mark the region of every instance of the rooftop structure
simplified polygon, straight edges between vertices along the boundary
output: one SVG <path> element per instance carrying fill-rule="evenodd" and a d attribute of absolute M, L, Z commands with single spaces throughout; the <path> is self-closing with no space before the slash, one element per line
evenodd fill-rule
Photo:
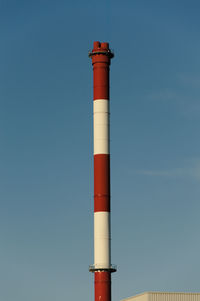
<path fill-rule="evenodd" d="M 121 301 L 200 301 L 200 293 L 182 292 L 145 292 L 128 298 L 126 298 Z"/>

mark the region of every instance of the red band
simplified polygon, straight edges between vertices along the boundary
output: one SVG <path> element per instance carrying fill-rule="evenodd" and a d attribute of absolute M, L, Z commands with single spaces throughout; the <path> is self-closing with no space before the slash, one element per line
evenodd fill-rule
<path fill-rule="evenodd" d="M 94 100 L 97 99 L 109 99 L 109 68 L 111 56 L 109 55 L 111 54 L 108 43 L 101 43 L 97 41 L 98 42 L 94 42 L 94 48 L 92 51 L 93 76 L 93 80 L 94 86 L 93 85 Z"/>
<path fill-rule="evenodd" d="M 106 154 L 97 154 L 95 155 L 94 156 L 94 212 L 100 211 L 104 211 L 109 212 L 110 210 L 110 155 Z"/>
<path fill-rule="evenodd" d="M 94 100 L 97 99 L 109 99 L 109 65 L 106 63 L 98 63 L 94 65 L 93 70 L 93 85 L 94 83 L 93 90 L 93 96 Z"/>
<path fill-rule="evenodd" d="M 94 273 L 95 279 L 95 301 L 111 301 L 111 276 L 110 272 L 102 271 L 104 272 L 96 272 Z"/>

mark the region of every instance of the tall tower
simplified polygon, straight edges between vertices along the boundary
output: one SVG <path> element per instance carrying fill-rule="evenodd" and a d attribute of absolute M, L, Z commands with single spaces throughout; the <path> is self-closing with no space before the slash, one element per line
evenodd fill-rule
<path fill-rule="evenodd" d="M 114 56 L 114 55 L 109 48 L 109 44 L 107 43 L 94 42 L 94 46 L 93 51 L 89 52 L 89 56 L 92 60 L 93 70 L 93 120 L 94 146 L 94 264 L 90 266 L 89 270 L 94 273 L 94 279 L 95 301 L 111 301 L 111 273 L 116 271 L 116 267 L 111 264 L 111 241 L 110 218 L 110 150 L 109 127 L 109 71 L 110 61 Z"/>

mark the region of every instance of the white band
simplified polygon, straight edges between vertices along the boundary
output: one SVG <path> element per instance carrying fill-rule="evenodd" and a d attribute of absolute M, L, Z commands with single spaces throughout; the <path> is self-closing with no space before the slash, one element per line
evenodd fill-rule
<path fill-rule="evenodd" d="M 103 99 L 98 99 L 94 101 L 93 100 L 94 106 L 94 154 L 109 154 L 109 100 Z"/>
<path fill-rule="evenodd" d="M 111 239 L 110 234 L 110 213 L 108 212 L 95 212 L 94 215 L 94 263 L 95 267 L 102 268 L 109 268 L 110 266 L 111 259 L 110 244 Z"/>

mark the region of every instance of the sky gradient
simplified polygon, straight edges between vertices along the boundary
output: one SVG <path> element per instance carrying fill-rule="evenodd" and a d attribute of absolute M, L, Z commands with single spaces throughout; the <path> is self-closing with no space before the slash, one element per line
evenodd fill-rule
<path fill-rule="evenodd" d="M 0 161 L 0 301 L 36 301 L 93 300 L 93 275 L 88 272 L 88 266 L 93 263 L 93 181 L 92 110 L 92 65 L 87 53 L 96 40 L 109 42 L 115 53 L 111 66 L 111 162 L 112 226 L 112 263 L 118 265 L 118 272 L 112 275 L 113 300 L 118 300 L 145 291 L 186 291 L 199 292 L 200 250 L 200 200 L 200 50 L 200 1 L 144 0 L 106 0 L 43 1 L 1 0 L 0 5 Z"/>

